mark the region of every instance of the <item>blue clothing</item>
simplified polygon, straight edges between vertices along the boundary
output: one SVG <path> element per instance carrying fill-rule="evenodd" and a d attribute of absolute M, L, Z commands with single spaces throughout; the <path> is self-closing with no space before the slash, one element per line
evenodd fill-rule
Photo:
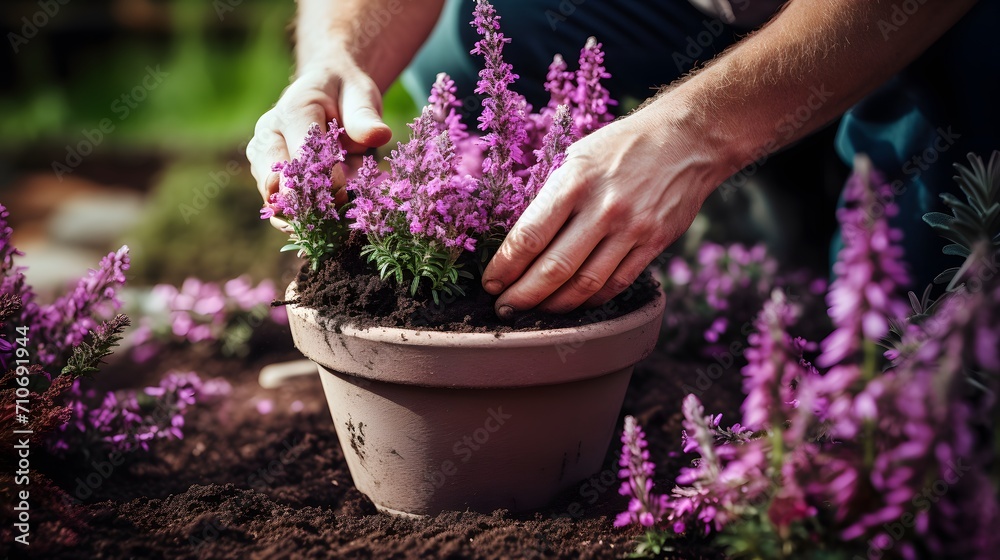
<path fill-rule="evenodd" d="M 938 236 L 921 219 L 929 211 L 949 212 L 940 199 L 940 194 L 948 192 L 965 199 L 953 180 L 955 163 L 967 164 L 967 154 L 973 152 L 986 159 L 1000 147 L 1000 44 L 991 36 L 1000 20 L 1000 0 L 981 0 L 968 14 L 913 63 L 846 113 L 838 130 L 836 149 L 846 163 L 850 163 L 856 154 L 865 153 L 893 185 L 900 214 L 891 223 L 905 233 L 904 245 L 914 282 L 913 288 L 919 293 L 940 271 L 961 263 L 960 258 L 942 255 L 941 250 L 949 242 Z M 896 25 L 904 21 L 884 22 L 883 31 L 890 39 Z"/>

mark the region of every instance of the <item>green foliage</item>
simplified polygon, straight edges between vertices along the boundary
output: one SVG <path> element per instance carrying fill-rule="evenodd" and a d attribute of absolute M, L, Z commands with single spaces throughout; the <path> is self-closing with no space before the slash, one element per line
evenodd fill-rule
<path fill-rule="evenodd" d="M 164 283 L 179 285 L 188 277 L 196 277 L 208 281 L 223 281 L 245 274 L 257 279 L 271 277 L 275 270 L 290 269 L 292 259 L 278 253 L 285 237 L 258 218 L 260 200 L 246 161 L 237 155 L 230 162 L 182 162 L 168 167 L 151 193 L 145 214 L 137 227 L 123 237 L 128 240 L 133 258 L 130 279 L 132 285 Z"/>
<path fill-rule="evenodd" d="M 294 231 L 290 236 L 291 242 L 281 247 L 280 252 L 296 251 L 297 257 L 306 259 L 310 262 L 312 270 L 317 270 L 321 262 L 336 252 L 343 244 L 347 237 L 349 230 L 345 221 L 325 220 L 314 220 L 302 222 L 295 221 L 289 222 Z M 311 231 L 306 227 L 310 224 L 314 226 Z"/>
<path fill-rule="evenodd" d="M 470 273 L 461 269 L 463 264 L 457 262 L 462 250 L 448 249 L 435 240 L 420 236 L 414 236 L 397 233 L 392 233 L 385 236 L 368 236 L 369 244 L 362 249 L 361 254 L 367 257 L 368 261 L 375 264 L 383 281 L 390 278 L 399 284 L 409 283 L 410 295 L 416 295 L 422 283 L 429 289 L 435 303 L 440 303 L 440 293 L 466 295 L 458 283 L 460 278 L 473 278 Z"/>
<path fill-rule="evenodd" d="M 991 246 L 994 252 L 1000 249 L 1000 151 L 994 151 L 987 165 L 975 154 L 968 154 L 969 166 L 954 165 L 958 174 L 955 179 L 966 198 L 966 202 L 948 193 L 941 195 L 942 200 L 952 210 L 952 215 L 936 212 L 926 213 L 923 218 L 938 234 L 953 242 L 942 249 L 945 254 L 968 259 L 977 243 L 985 243 Z M 948 283 L 948 291 L 953 290 L 961 279 L 960 267 L 953 267 L 944 271 L 935 279 L 935 283 Z"/>
<path fill-rule="evenodd" d="M 890 318 L 890 335 L 883 345 L 898 352 L 900 356 L 908 356 L 919 348 L 904 346 L 901 340 L 907 324 L 920 324 L 934 315 L 937 308 L 946 300 L 948 295 L 960 288 L 962 280 L 966 278 L 970 270 L 980 266 L 980 261 L 993 258 L 1000 250 L 1000 151 L 994 151 L 987 165 L 977 154 L 968 153 L 969 166 L 954 164 L 958 175 L 954 177 L 966 198 L 964 202 L 950 194 L 944 194 L 940 197 L 952 211 L 952 215 L 936 212 L 924 214 L 923 219 L 938 234 L 953 242 L 942 249 L 944 254 L 963 258 L 961 266 L 950 267 L 938 275 L 934 282 L 938 284 L 947 283 L 946 294 L 936 299 L 931 298 L 932 286 L 927 286 L 920 298 L 912 291 L 908 293 L 912 314 L 903 319 Z"/>
<path fill-rule="evenodd" d="M 61 371 L 61 375 L 75 378 L 86 375 L 91 375 L 99 370 L 99 366 L 105 357 L 111 354 L 122 338 L 122 333 L 130 324 L 129 318 L 125 314 L 120 314 L 105 322 L 91 333 L 90 341 L 84 341 L 75 347 L 65 366 Z"/>
<path fill-rule="evenodd" d="M 29 143 L 58 146 L 59 156 L 65 157 L 63 144 L 80 142 L 81 130 L 95 128 L 102 119 L 110 119 L 115 128 L 95 149 L 95 153 L 156 150 L 182 154 L 221 152 L 249 140 L 253 122 L 275 102 L 286 83 L 292 66 L 287 27 L 295 8 L 293 3 L 244 0 L 229 12 L 218 14 L 212 3 L 199 0 L 173 0 L 157 4 L 150 17 L 158 20 L 132 20 L 129 32 L 117 33 L 108 41 L 100 29 L 101 41 L 78 36 L 71 51 L 51 51 L 50 40 L 61 28 L 48 25 L 15 59 L 14 82 L 17 86 L 0 97 L 0 111 L 9 116 L 0 123 L 0 149 L 19 150 Z M 58 19 L 101 20 L 106 7 L 72 3 L 63 7 Z M 163 80 L 127 106 L 120 99 L 142 85 L 149 66 L 166 74 Z M 64 75 L 51 70 L 59 66 L 70 69 Z"/>
<path fill-rule="evenodd" d="M 725 550 L 727 558 L 753 560 L 776 560 L 808 558 L 818 560 L 849 560 L 855 551 L 846 548 L 841 542 L 836 550 L 827 549 L 823 543 L 828 540 L 820 537 L 823 531 L 822 525 L 814 518 L 792 523 L 787 527 L 776 527 L 768 517 L 765 509 L 757 508 L 737 522 L 730 524 L 718 536 L 715 542 Z"/>
<path fill-rule="evenodd" d="M 664 530 L 648 529 L 643 536 L 638 539 L 635 550 L 629 554 L 628 558 L 657 558 L 668 552 L 673 552 L 675 549 L 667 543 L 673 538 L 671 534 Z"/>

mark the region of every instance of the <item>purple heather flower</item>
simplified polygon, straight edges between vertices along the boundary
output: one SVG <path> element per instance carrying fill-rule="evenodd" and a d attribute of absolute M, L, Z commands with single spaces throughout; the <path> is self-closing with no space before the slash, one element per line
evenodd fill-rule
<path fill-rule="evenodd" d="M 271 212 L 262 211 L 262 217 L 274 215 L 290 221 L 307 224 L 330 220 L 337 221 L 340 217 L 334 199 L 334 190 L 342 184 L 343 170 L 340 165 L 345 161 L 347 151 L 342 148 L 339 137 L 344 131 L 335 120 L 331 120 L 325 133 L 316 122 L 309 129 L 299 156 L 289 161 L 275 163 L 273 170 L 281 173 L 285 180 L 277 192 L 271 195 L 265 209 Z"/>
<path fill-rule="evenodd" d="M 536 162 L 529 170 L 529 177 L 522 194 L 511 191 L 511 195 L 518 198 L 509 202 L 514 208 L 511 213 L 513 220 L 520 216 L 537 194 L 553 171 L 557 169 L 562 164 L 566 157 L 565 152 L 576 138 L 573 131 L 572 122 L 568 106 L 563 105 L 557 108 L 552 120 L 552 124 L 545 136 L 541 148 L 535 151 Z M 512 221 L 507 224 L 508 229 L 514 225 Z"/>
<path fill-rule="evenodd" d="M 100 445 L 111 451 L 126 453 L 141 449 L 148 451 L 151 442 L 158 439 L 183 439 L 184 416 L 189 408 L 199 403 L 216 401 L 230 391 L 229 383 L 222 380 L 203 381 L 195 372 L 170 371 L 157 385 L 137 391 L 131 390 L 105 393 L 97 406 L 90 405 L 97 397 L 92 389 L 84 391 L 78 379 L 69 391 L 67 404 L 73 412 L 73 421 L 65 425 L 49 445 L 55 452 L 64 453 L 89 445 Z M 144 402 L 140 404 L 140 394 Z"/>
<path fill-rule="evenodd" d="M 835 331 L 822 342 L 822 353 L 816 362 L 821 366 L 830 367 L 852 357 L 860 350 L 863 340 L 876 341 L 888 334 L 890 318 L 897 318 L 906 315 L 906 306 L 897 293 L 910 282 L 902 262 L 902 249 L 897 242 L 903 234 L 889 226 L 887 218 L 898 213 L 898 208 L 891 200 L 891 188 L 871 166 L 870 161 L 860 156 L 855 162 L 855 171 L 847 183 L 844 193 L 845 206 L 837 211 L 842 230 L 843 245 L 833 269 L 837 279 L 831 284 L 827 299 Z"/>
<path fill-rule="evenodd" d="M 318 268 L 320 262 L 338 249 L 347 231 L 340 223 L 342 206 L 348 201 L 342 189 L 346 182 L 344 162 L 346 155 L 338 137 L 345 131 L 338 124 L 336 120 L 332 120 L 324 133 L 318 123 L 313 123 L 307 134 L 299 156 L 289 161 L 275 163 L 273 170 L 281 173 L 284 179 L 277 192 L 271 194 L 260 214 L 261 220 L 276 217 L 286 220 L 291 230 L 290 243 L 281 250 L 297 250 L 298 256 L 307 258 L 313 269 Z"/>
<path fill-rule="evenodd" d="M 634 523 L 647 527 L 651 527 L 660 521 L 664 513 L 665 496 L 658 496 L 652 493 L 655 466 L 649 459 L 649 452 L 643 431 L 633 416 L 627 416 L 621 438 L 622 450 L 619 460 L 619 477 L 625 480 L 620 487 L 619 493 L 630 498 L 628 509 L 617 516 L 614 525 L 619 528 Z"/>
<path fill-rule="evenodd" d="M 433 86 L 427 103 L 431 109 L 437 132 L 447 132 L 452 142 L 458 147 L 468 136 L 466 125 L 461 121 L 461 116 L 457 111 L 462 107 L 462 103 L 456 98 L 456 88 L 453 80 L 445 73 L 439 73 Z"/>
<path fill-rule="evenodd" d="M 693 257 L 673 257 L 657 272 L 666 293 L 668 311 L 664 317 L 664 344 L 667 351 L 679 351 L 692 346 L 698 347 L 705 357 L 727 352 L 733 336 L 742 336 L 734 327 L 752 321 L 774 288 L 797 284 L 790 278 L 778 275 L 778 262 L 769 255 L 763 245 L 748 247 L 738 244 L 725 246 L 712 243 L 702 243 Z"/>
<path fill-rule="evenodd" d="M 349 227 L 370 235 L 380 236 L 393 232 L 393 227 L 388 222 L 390 214 L 397 209 L 396 203 L 382 187 L 383 174 L 378 168 L 375 158 L 366 156 L 355 177 L 348 182 L 347 190 L 353 193 L 354 199 L 351 208 L 346 212 L 346 217 L 353 221 Z"/>
<path fill-rule="evenodd" d="M 609 111 L 609 107 L 617 105 L 601 82 L 611 77 L 604 66 L 604 53 L 601 45 L 594 37 L 590 37 L 580 53 L 578 70 L 569 72 L 566 62 L 561 55 L 556 54 L 547 72 L 545 88 L 550 94 L 548 106 L 542 109 L 535 126 L 544 129 L 548 127 L 559 105 L 569 105 L 575 137 L 585 136 L 611 121 L 613 117 Z"/>
<path fill-rule="evenodd" d="M 475 179 L 457 174 L 454 145 L 447 131 L 437 132 L 431 108 L 425 108 L 420 117 L 411 125 L 412 137 L 408 142 L 399 144 L 388 159 L 392 170 L 389 178 L 382 179 L 373 159 L 366 159 L 357 176 L 346 187 L 355 195 L 353 206 L 345 215 L 355 221 L 349 226 L 368 235 L 372 241 L 394 232 L 407 232 L 417 238 L 432 239 L 447 249 L 474 251 L 477 235 L 487 230 L 487 215 Z"/>
<path fill-rule="evenodd" d="M 12 293 L 20 296 L 22 305 L 22 315 L 32 303 L 34 295 L 30 287 L 26 285 L 23 272 L 25 267 L 15 266 L 15 259 L 24 254 L 14 247 L 12 240 L 13 230 L 8 223 L 9 213 L 6 207 L 0 203 L 0 293 Z"/>
<path fill-rule="evenodd" d="M 560 54 L 555 54 L 550 65 L 546 77 L 545 90 L 550 93 L 550 100 L 548 106 L 542 110 L 545 114 L 554 115 L 559 106 L 572 104 L 576 90 L 574 82 L 576 78 L 576 73 L 568 71 L 568 67 L 564 59 Z"/>
<path fill-rule="evenodd" d="M 120 308 L 121 303 L 117 298 L 117 291 L 126 281 L 125 273 L 130 265 L 127 245 L 110 253 L 102 259 L 98 269 L 92 270 L 78 282 L 73 291 L 59 298 L 51 304 L 46 306 L 28 305 L 22 316 L 22 323 L 32 325 L 33 339 L 38 344 L 37 355 L 39 363 L 46 367 L 62 362 L 71 350 L 86 338 L 90 331 L 97 327 L 102 316 Z"/>
<path fill-rule="evenodd" d="M 604 55 L 601 46 L 594 37 L 589 37 L 580 54 L 579 67 L 576 73 L 577 82 L 574 100 L 578 109 L 573 116 L 577 130 L 581 136 L 587 135 L 610 121 L 614 117 L 608 112 L 609 106 L 618 104 L 610 96 L 608 90 L 602 85 L 601 81 L 610 77 L 604 66 Z"/>
<path fill-rule="evenodd" d="M 509 89 L 518 76 L 512 72 L 512 66 L 503 60 L 502 53 L 504 44 L 511 41 L 500 32 L 500 19 L 492 5 L 485 0 L 477 0 L 472 24 L 481 37 L 471 53 L 483 56 L 485 62 L 475 93 L 485 95 L 479 128 L 487 133 L 481 141 L 486 153 L 482 163 L 483 190 L 491 196 L 493 225 L 504 227 L 518 218 L 513 214 L 518 206 L 517 199 L 523 198 L 524 180 L 515 174 L 516 167 L 525 163 L 523 148 L 528 139 L 527 134 L 526 102 L 523 97 Z M 514 196 L 515 202 L 501 200 L 505 193 L 521 193 Z"/>
<path fill-rule="evenodd" d="M 811 368 L 804 367 L 802 355 L 806 345 L 804 340 L 791 337 L 787 331 L 796 321 L 800 312 L 796 305 L 788 303 L 782 291 L 775 290 L 754 322 L 755 331 L 748 336 L 749 346 L 745 353 L 748 364 L 742 369 L 744 380 L 743 387 L 746 397 L 742 406 L 744 427 L 754 430 L 760 430 L 772 425 L 780 426 L 792 407 L 794 399 L 793 386 L 811 374 Z"/>
<path fill-rule="evenodd" d="M 721 416 L 706 415 L 702 404 L 695 395 L 688 395 L 683 402 L 684 426 L 683 438 L 685 452 L 699 453 L 700 457 L 691 467 L 682 468 L 676 480 L 677 484 L 665 504 L 668 522 L 674 527 L 675 532 L 685 532 L 693 522 L 702 526 L 705 532 L 721 529 L 740 515 L 748 505 L 766 493 L 771 483 L 766 475 L 767 459 L 761 440 L 752 440 L 737 444 L 729 443 L 717 445 L 716 440 Z M 731 431 L 744 431 L 740 426 L 734 426 Z"/>

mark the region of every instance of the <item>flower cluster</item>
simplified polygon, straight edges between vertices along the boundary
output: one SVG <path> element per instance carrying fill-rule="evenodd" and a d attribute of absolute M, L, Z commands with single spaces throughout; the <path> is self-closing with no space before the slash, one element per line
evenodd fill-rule
<path fill-rule="evenodd" d="M 52 449 L 61 453 L 74 452 L 92 444 L 117 450 L 145 449 L 152 439 L 181 436 L 183 413 L 194 401 L 211 399 L 228 391 L 225 381 L 203 382 L 194 374 L 169 375 L 160 385 L 141 392 L 100 393 L 84 387 L 120 340 L 130 320 L 122 313 L 104 321 L 106 315 L 122 306 L 117 296 L 129 267 L 128 248 L 124 247 L 105 256 L 98 267 L 79 280 L 73 290 L 47 305 L 36 302 L 30 286 L 25 284 L 22 269 L 12 262 L 20 253 L 12 245 L 7 210 L 0 205 L 0 270 L 4 292 L 0 294 L 0 345 L 0 359 L 5 371 L 0 374 L 0 416 L 12 422 L 16 399 L 23 399 L 24 386 L 15 382 L 15 377 L 28 380 L 32 405 L 31 421 L 24 426 L 34 443 L 47 442 Z M 13 349 L 11 342 L 19 336 L 18 328 L 28 330 L 29 353 L 38 360 L 29 365 L 27 374 L 15 373 L 12 362 L 4 353 Z M 259 298 L 262 294 L 247 294 L 249 287 L 238 282 L 227 288 L 231 296 L 245 303 Z M 13 449 L 13 444 L 3 439 L 4 449 Z"/>
<path fill-rule="evenodd" d="M 25 267 L 20 267 L 15 264 L 15 259 L 23 255 L 12 243 L 13 228 L 8 224 L 9 213 L 4 205 L 0 203 L 0 294 L 14 294 L 20 299 L 21 307 L 26 306 L 34 300 L 34 295 L 29 286 L 26 285 L 23 272 Z"/>
<path fill-rule="evenodd" d="M 487 132 L 482 139 L 485 154 L 482 164 L 482 192 L 492 209 L 490 228 L 509 229 L 518 216 L 517 209 L 523 205 L 523 178 L 515 173 L 517 167 L 524 164 L 524 145 L 528 141 L 527 126 L 527 104 L 523 96 L 513 92 L 510 88 L 518 77 L 513 71 L 512 66 L 503 60 L 502 52 L 505 44 L 511 42 L 500 30 L 500 19 L 492 5 L 484 0 L 477 0 L 472 23 L 481 37 L 471 52 L 482 56 L 484 63 L 475 92 L 484 96 L 482 113 L 479 118 L 479 129 Z"/>
<path fill-rule="evenodd" d="M 568 106 L 573 124 L 574 136 L 579 137 L 587 135 L 613 119 L 609 108 L 618 104 L 611 98 L 609 92 L 603 85 L 601 81 L 611 77 L 604 66 L 604 53 L 601 45 L 594 37 L 590 37 L 580 53 L 577 71 L 570 71 L 566 62 L 561 55 L 555 55 L 547 73 L 545 87 L 550 95 L 549 105 L 539 112 L 545 124 L 554 116 L 559 106 Z"/>
<path fill-rule="evenodd" d="M 616 517 L 615 526 L 620 527 L 635 523 L 650 528 L 663 517 L 665 498 L 656 496 L 652 493 L 655 467 L 649 460 L 648 446 L 642 428 L 637 425 L 634 417 L 627 415 L 621 439 L 622 445 L 622 453 L 619 459 L 619 477 L 625 480 L 620 487 L 619 493 L 630 498 L 628 509 Z"/>
<path fill-rule="evenodd" d="M 373 159 L 367 159 L 356 177 L 348 183 L 347 189 L 354 194 L 353 206 L 346 213 L 354 222 L 349 226 L 366 234 L 369 243 L 362 251 L 378 268 L 382 278 L 392 277 L 398 282 L 410 281 L 411 293 L 416 293 L 421 280 L 426 279 L 436 300 L 439 293 L 455 290 L 462 271 L 458 260 L 464 251 L 475 251 L 477 237 L 487 230 L 486 212 L 483 202 L 477 195 L 477 186 L 474 178 L 457 174 L 458 157 L 449 129 L 440 130 L 432 108 L 427 107 L 412 125 L 412 137 L 408 142 L 400 144 L 388 159 L 391 171 L 387 176 L 379 174 Z"/>
<path fill-rule="evenodd" d="M 871 167 L 871 162 L 860 156 L 855 165 L 856 172 L 849 179 L 844 192 L 844 207 L 838 210 L 843 246 L 834 267 L 836 278 L 830 287 L 827 299 L 830 306 L 830 317 L 837 329 L 822 344 L 822 353 L 817 361 L 820 366 L 828 367 L 852 358 L 860 351 L 862 340 L 877 341 L 889 333 L 889 320 L 903 317 L 906 313 L 906 307 L 900 295 L 900 290 L 909 284 L 908 275 L 902 264 L 901 232 L 890 227 L 886 218 L 898 214 L 898 206 L 892 202 L 891 188 Z M 875 217 L 880 211 L 884 216 Z"/>
<path fill-rule="evenodd" d="M 889 318 L 902 315 L 898 292 L 907 280 L 896 233 L 888 226 L 887 217 L 897 211 L 879 178 L 862 159 L 846 187 L 845 208 L 838 215 L 845 237 L 828 297 L 834 333 L 825 339 L 816 368 L 804 357 L 820 347 L 789 334 L 801 319 L 801 309 L 776 289 L 754 321 L 743 374 L 745 397 L 742 422 L 724 430 L 718 416 L 707 415 L 695 395 L 684 400 L 684 452 L 698 455 L 692 466 L 682 469 L 664 505 L 662 523 L 677 532 L 719 533 L 718 541 L 733 554 L 757 557 L 808 557 L 833 553 L 849 555 L 868 551 L 869 556 L 990 558 L 1000 541 L 994 529 L 1000 518 L 996 479 L 989 474 L 996 464 L 996 393 L 1000 387 L 1000 353 L 995 342 L 1000 336 L 1000 278 L 982 273 L 999 255 L 989 242 L 972 252 L 955 278 L 968 280 L 973 289 L 961 286 L 934 305 L 920 304 L 910 294 L 921 320 L 896 321 L 902 350 L 880 355 L 875 346 L 889 332 Z"/>
<path fill-rule="evenodd" d="M 248 277 L 242 276 L 222 283 L 208 282 L 189 277 L 179 288 L 168 284 L 157 285 L 152 288 L 149 298 L 142 307 L 142 317 L 139 327 L 132 335 L 133 358 L 142 363 L 156 354 L 163 345 L 179 342 L 191 343 L 220 342 L 224 355 L 246 355 L 249 350 L 248 343 L 255 328 L 267 321 L 277 324 L 287 324 L 287 314 L 283 308 L 270 306 L 279 294 L 272 280 L 265 279 L 255 286 Z"/>
<path fill-rule="evenodd" d="M 422 113 L 411 125 L 410 140 L 399 143 L 386 159 L 388 170 L 383 172 L 374 158 L 366 157 L 355 177 L 346 182 L 344 204 L 325 193 L 321 211 L 307 212 L 304 208 L 319 209 L 318 190 L 337 188 L 343 160 L 336 121 L 324 135 L 316 126 L 308 138 L 302 156 L 281 168 L 288 180 L 262 212 L 262 216 L 288 219 L 294 230 L 292 248 L 304 249 L 301 241 L 306 230 L 316 233 L 312 263 L 338 248 L 344 228 L 356 230 L 367 238 L 361 252 L 383 277 L 408 286 L 414 295 L 423 287 L 437 301 L 441 293 L 461 292 L 460 278 L 472 278 L 470 262 L 486 263 L 549 177 L 564 161 L 566 150 L 573 141 L 607 123 L 611 118 L 608 108 L 614 104 L 601 82 L 608 77 L 600 44 L 591 39 L 581 52 L 580 70 L 566 73 L 565 83 L 548 86 L 552 101 L 537 114 L 512 87 L 518 77 L 503 57 L 504 46 L 511 41 L 500 31 L 500 18 L 488 0 L 476 0 L 472 24 L 480 37 L 471 53 L 481 56 L 484 63 L 474 92 L 483 97 L 478 129 L 482 137 L 472 135 L 461 117 L 461 106 L 453 80 L 444 73 L 438 75 Z M 332 224 L 324 234 L 321 224 Z"/>
<path fill-rule="evenodd" d="M 338 137 L 344 132 L 335 119 L 329 123 L 325 133 L 317 122 L 310 127 L 298 157 L 289 161 L 276 163 L 273 170 L 280 173 L 284 179 L 277 192 L 270 195 L 268 201 L 260 211 L 261 219 L 276 217 L 285 220 L 292 230 L 291 241 L 283 250 L 297 250 L 300 257 L 308 258 L 315 270 L 321 260 L 338 247 L 345 230 L 341 221 L 341 212 L 346 199 L 341 190 L 345 183 L 344 166 L 346 152 L 342 147 Z"/>
<path fill-rule="evenodd" d="M 60 431 L 50 442 L 50 449 L 59 454 L 85 449 L 101 449 L 123 453 L 141 450 L 148 451 L 151 442 L 158 439 L 182 439 L 186 411 L 197 403 L 209 404 L 229 394 L 231 390 L 229 383 L 222 379 L 203 381 L 195 372 L 168 372 L 158 385 L 135 391 L 106 392 L 97 404 L 96 391 L 83 389 L 81 381 L 77 381 L 68 393 L 68 405 L 73 411 L 73 420 L 62 427 Z"/>
<path fill-rule="evenodd" d="M 121 307 L 116 291 L 126 282 L 125 274 L 130 264 L 127 245 L 117 251 L 110 253 L 101 260 L 99 268 L 92 270 L 78 282 L 72 291 L 58 298 L 50 305 L 39 305 L 32 302 L 26 305 L 21 320 L 23 324 L 32 324 L 32 342 L 37 345 L 36 355 L 39 362 L 44 368 L 65 362 L 74 347 L 80 344 L 91 331 L 98 326 L 98 321 Z"/>
<path fill-rule="evenodd" d="M 737 327 L 750 321 L 768 298 L 771 290 L 792 284 L 791 279 L 778 275 L 778 262 L 769 255 L 763 245 L 748 247 L 741 244 L 722 245 L 706 242 L 700 245 L 695 256 L 676 256 L 655 271 L 668 299 L 661 339 L 667 350 L 677 352 L 700 347 L 708 356 L 721 349 L 726 349 L 734 338 L 742 335 Z"/>

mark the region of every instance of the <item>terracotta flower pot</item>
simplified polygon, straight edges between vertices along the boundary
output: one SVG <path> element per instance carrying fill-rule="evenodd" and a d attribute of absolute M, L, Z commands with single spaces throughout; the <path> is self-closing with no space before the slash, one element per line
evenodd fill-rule
<path fill-rule="evenodd" d="M 634 364 L 649 354 L 656 343 L 664 307 L 663 294 L 643 307 L 619 318 L 578 327 L 502 334 L 436 332 L 397 328 L 327 328 L 312 309 L 289 305 L 290 326 L 297 349 L 317 364 L 339 438 L 355 484 L 380 510 L 397 514 L 425 515 L 449 510 L 489 512 L 502 508 L 514 511 L 543 507 L 559 492 L 599 471 L 609 446 Z M 289 287 L 287 299 L 295 299 L 294 285 Z"/>

